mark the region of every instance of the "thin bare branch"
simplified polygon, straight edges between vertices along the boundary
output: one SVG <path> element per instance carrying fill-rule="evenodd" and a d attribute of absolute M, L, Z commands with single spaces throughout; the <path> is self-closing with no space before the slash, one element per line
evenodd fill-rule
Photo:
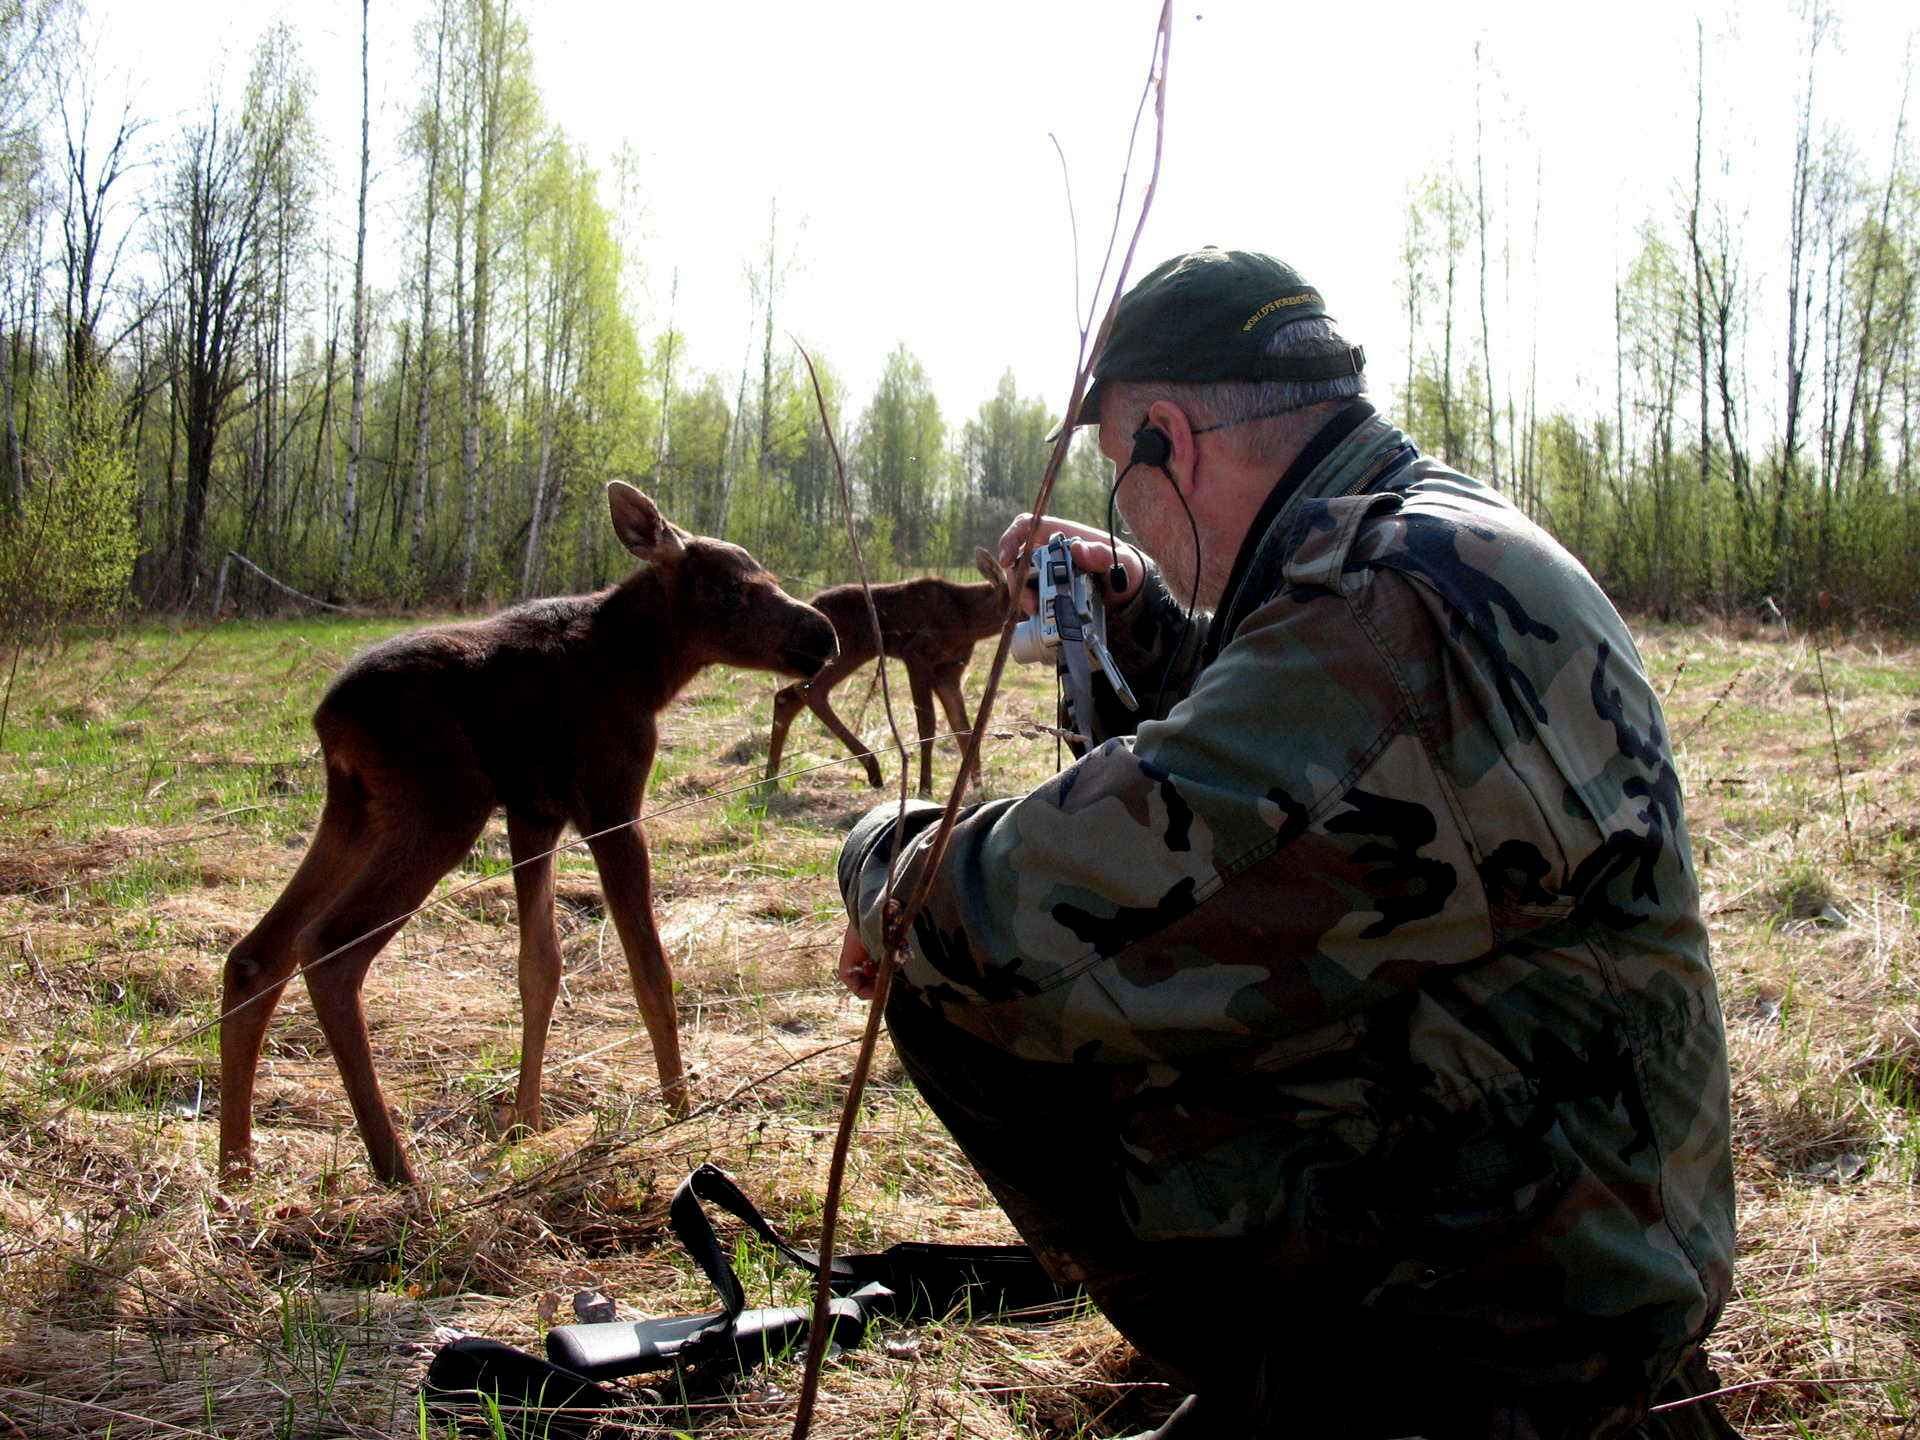
<path fill-rule="evenodd" d="M 968 775 L 974 770 L 1005 665 L 1019 609 L 1012 585 L 1008 587 L 1006 613 L 993 662 L 962 758 L 912 896 L 903 908 L 895 897 L 905 824 L 896 821 L 882 913 L 885 943 L 878 961 L 861 1050 L 850 1079 L 831 1162 L 819 1244 L 819 1269 L 803 1383 L 791 1440 L 805 1440 L 810 1430 L 828 1331 L 831 1267 L 839 1201 L 851 1139 L 893 977 L 913 919 L 924 906 L 956 822 Z M 1019 574 L 1039 534 L 1040 520 L 1072 440 L 1074 418 L 1083 402 L 1092 363 L 1107 339 L 1155 193 L 1164 146 L 1165 86 L 1172 17 L 1170 0 L 1165 0 L 1158 20 L 1141 109 L 1151 94 L 1156 118 L 1154 159 L 1138 216 L 1095 343 L 1089 351 L 1084 329 L 1066 416 L 1032 505 L 1033 521 L 1015 566 Z M 903 821 L 907 794 L 904 758 L 901 779 L 900 816 Z M 1101 279 L 1111 263 L 1114 240 L 1110 239 Z M 1123 172 L 1121 194 L 1124 200 L 1129 176 Z M 851 498 L 848 492 L 848 525 L 852 534 Z M 841 484 L 846 491 L 844 467 L 840 467 Z M 877 613 L 871 616 L 877 633 L 879 625 Z"/>
<path fill-rule="evenodd" d="M 1113 287 L 1109 304 L 1092 348 L 1083 348 L 1062 427 L 1031 508 L 1033 518 L 1025 541 L 1010 573 L 1023 574 L 1030 554 L 1040 536 L 1041 520 L 1073 438 L 1073 421 L 1084 399 L 1092 365 L 1107 341 L 1157 187 L 1164 147 L 1166 74 L 1170 48 L 1171 0 L 1166 0 L 1157 27 L 1147 89 L 1154 95 L 1156 123 L 1154 157 L 1137 220 Z M 932 839 L 914 892 L 892 927 L 889 943 L 898 945 L 928 896 L 951 837 L 965 776 L 977 762 L 979 745 L 990 726 L 992 709 L 1010 650 L 1012 632 L 1020 614 L 1010 591 L 1008 611 L 975 718 L 973 735 L 969 738 L 945 811 Z"/>
<path fill-rule="evenodd" d="M 891 980 L 894 957 L 890 948 L 882 955 L 831 1159 L 818 1249 L 820 1273 L 809 1330 L 809 1341 L 801 1391 L 798 1398 L 794 1440 L 803 1440 L 810 1428 L 829 1329 L 831 1295 L 830 1280 L 839 1203 L 855 1117 L 870 1069 Z M 848 537 L 875 641 L 881 696 L 899 760 L 900 792 L 889 867 L 889 895 L 899 860 L 908 790 L 908 762 L 886 679 L 885 638 L 857 535 L 852 494 L 815 366 L 805 348 L 796 345 L 805 361 L 842 494 Z"/>
<path fill-rule="evenodd" d="M 1076 325 L 1084 338 L 1086 324 L 1081 319 L 1081 301 L 1077 217 L 1073 201 L 1070 170 L 1064 151 L 1056 135 L 1049 131 L 1048 137 L 1054 148 L 1059 159 L 1062 172 L 1063 195 L 1067 208 L 1070 229 L 1072 268 L 1074 280 L 1074 294 L 1072 312 Z"/>

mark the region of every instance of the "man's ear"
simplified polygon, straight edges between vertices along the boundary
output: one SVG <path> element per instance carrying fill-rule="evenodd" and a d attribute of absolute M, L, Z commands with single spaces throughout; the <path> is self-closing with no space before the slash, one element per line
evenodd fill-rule
<path fill-rule="evenodd" d="M 630 552 L 641 559 L 657 561 L 675 558 L 684 551 L 684 541 L 681 533 L 665 519 L 650 498 L 632 485 L 617 480 L 609 483 L 606 488 L 612 524 L 621 541 Z"/>
<path fill-rule="evenodd" d="M 1171 401 L 1159 400 L 1150 404 L 1143 423 L 1160 430 L 1167 436 L 1170 452 L 1164 468 L 1170 473 L 1179 489 L 1191 495 L 1195 477 L 1194 461 L 1197 442 L 1192 432 L 1192 423 L 1183 409 Z"/>

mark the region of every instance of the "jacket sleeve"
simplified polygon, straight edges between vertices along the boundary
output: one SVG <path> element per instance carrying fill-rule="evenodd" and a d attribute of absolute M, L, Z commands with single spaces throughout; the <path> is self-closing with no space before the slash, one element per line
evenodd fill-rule
<path fill-rule="evenodd" d="M 978 805 L 961 820 L 903 962 L 901 981 L 952 1022 L 1030 1059 L 1129 1062 L 1218 1053 L 1223 1038 L 1277 1041 L 1329 1024 L 1412 983 L 1403 955 L 1440 960 L 1483 954 L 1490 939 L 1470 856 L 1420 736 L 1415 708 L 1375 638 L 1345 597 L 1322 591 L 1285 593 L 1257 611 L 1165 719 L 1142 723 L 1135 737 L 1109 741 L 1027 796 Z M 867 944 L 878 954 L 886 873 L 885 819 L 868 817 L 864 853 L 842 867 L 843 894 Z M 903 847 L 903 889 L 926 858 L 925 830 Z"/>

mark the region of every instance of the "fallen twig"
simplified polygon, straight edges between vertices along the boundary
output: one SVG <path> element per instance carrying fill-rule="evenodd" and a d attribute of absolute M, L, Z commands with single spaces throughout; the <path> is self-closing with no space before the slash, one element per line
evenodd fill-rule
<path fill-rule="evenodd" d="M 208 626 L 180 659 L 163 671 L 137 700 L 120 715 L 122 721 L 141 710 L 156 692 L 167 683 L 190 662 L 220 625 L 217 616 L 214 623 Z"/>
<path fill-rule="evenodd" d="M 1650 1407 L 1649 1414 L 1669 1412 L 1710 1400 L 1716 1400 L 1731 1395 L 1760 1388 L 1783 1387 L 1819 1390 L 1833 1386 L 1904 1383 L 1900 1376 L 1857 1376 L 1816 1379 L 1766 1378 L 1740 1383 L 1679 1400 L 1667 1402 Z"/>
<path fill-rule="evenodd" d="M 1839 751 L 1837 730 L 1830 693 L 1824 670 L 1819 630 L 1816 626 L 1811 632 L 1818 676 L 1829 729 L 1831 748 L 1843 819 L 1847 859 L 1851 864 L 1855 859 L 1855 855 L 1845 774 Z"/>
<path fill-rule="evenodd" d="M 75 795 L 99 788 L 108 782 L 130 772 L 135 766 L 129 762 L 111 768 L 95 778 L 83 783 L 76 783 L 69 779 L 65 781 L 58 793 L 40 798 L 7 811 L 8 818 L 17 819 L 21 816 L 56 807 Z"/>
<path fill-rule="evenodd" d="M 186 1428 L 153 1418 L 114 1408 L 45 1391 L 28 1390 L 20 1387 L 0 1385 L 0 1393 L 26 1399 L 50 1402 L 107 1417 L 111 1420 L 155 1427 L 166 1434 L 193 1437 L 197 1440 L 223 1440 L 215 1432 Z"/>
<path fill-rule="evenodd" d="M 19 949 L 30 970 L 51 1001 L 58 1004 L 59 996 L 39 959 L 30 931 L 20 933 Z"/>
<path fill-rule="evenodd" d="M 1692 736 L 1709 722 L 1729 697 L 1732 691 L 1748 667 L 1743 664 L 1727 682 L 1705 712 L 1674 743 L 1675 750 L 1685 745 Z"/>
<path fill-rule="evenodd" d="M 228 551 L 217 580 L 212 608 L 213 615 L 217 619 L 223 596 L 228 560 L 236 560 L 274 587 L 311 605 L 344 614 L 356 614 L 363 613 L 351 607 L 331 603 L 306 594 L 280 581 L 246 557 L 234 551 Z"/>

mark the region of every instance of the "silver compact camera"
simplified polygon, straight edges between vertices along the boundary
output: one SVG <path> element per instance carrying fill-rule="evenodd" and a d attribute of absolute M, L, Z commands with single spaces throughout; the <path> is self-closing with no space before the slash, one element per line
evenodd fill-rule
<path fill-rule="evenodd" d="M 1038 599 L 1037 614 L 1015 625 L 1010 654 L 1023 663 L 1052 663 L 1069 679 L 1068 694 L 1081 729 L 1092 723 L 1091 672 L 1103 671 L 1119 700 L 1130 710 L 1137 710 L 1138 702 L 1107 648 L 1102 589 L 1088 573 L 1075 565 L 1070 542 L 1064 534 L 1056 531 L 1047 542 L 1029 553 Z"/>

